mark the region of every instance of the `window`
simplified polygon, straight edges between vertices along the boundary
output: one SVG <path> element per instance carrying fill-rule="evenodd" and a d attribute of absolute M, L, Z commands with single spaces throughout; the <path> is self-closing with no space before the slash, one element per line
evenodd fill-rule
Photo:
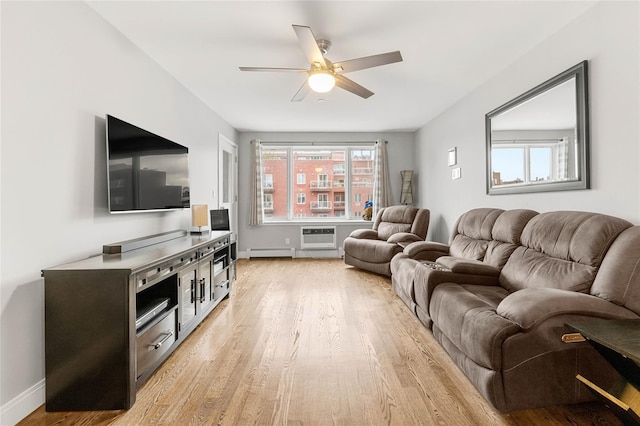
<path fill-rule="evenodd" d="M 510 185 L 515 184 L 543 182 L 551 180 L 565 180 L 567 175 L 567 168 L 558 167 L 565 162 L 563 158 L 564 153 L 563 146 L 559 144 L 552 145 L 543 141 L 530 141 L 526 143 L 517 141 L 508 145 L 494 145 L 491 161 L 493 185 Z"/>
<path fill-rule="evenodd" d="M 288 219 L 287 213 L 289 206 L 287 195 L 282 193 L 277 187 L 283 185 L 288 186 L 287 178 L 288 170 L 287 166 L 289 157 L 288 151 L 284 149 L 273 149 L 266 152 L 262 152 L 261 158 L 263 183 L 262 182 L 263 202 L 263 221 L 275 221 Z M 268 201 L 270 206 L 269 210 L 265 207 Z"/>
<path fill-rule="evenodd" d="M 273 187 L 273 175 L 271 174 L 264 174 L 263 177 L 263 188 L 270 189 L 274 188 Z"/>
<path fill-rule="evenodd" d="M 358 144 L 326 147 L 265 144 L 261 145 L 261 157 L 264 195 L 271 195 L 272 211 L 264 211 L 264 222 L 312 219 L 332 220 L 338 218 L 342 220 L 361 220 L 364 201 L 371 199 L 375 183 L 375 144 Z"/>
<path fill-rule="evenodd" d="M 328 198 L 328 194 L 318 194 L 318 201 L 316 207 L 318 209 L 327 210 L 331 209 L 332 205 L 329 201 Z M 325 216 L 320 216 L 320 214 L 319 213 L 319 217 L 327 217 Z"/>
<path fill-rule="evenodd" d="M 272 194 L 264 194 L 263 197 L 263 209 L 266 211 L 272 211 L 273 209 L 273 198 Z"/>

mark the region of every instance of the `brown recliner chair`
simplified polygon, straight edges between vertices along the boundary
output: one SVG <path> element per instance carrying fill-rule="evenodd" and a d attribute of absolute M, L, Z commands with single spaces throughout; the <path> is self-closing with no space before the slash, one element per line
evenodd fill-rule
<path fill-rule="evenodd" d="M 392 258 L 403 250 L 403 246 L 413 242 L 425 240 L 429 225 L 430 211 L 426 209 L 421 209 L 411 206 L 391 206 L 378 210 L 372 229 L 359 229 L 354 231 L 345 239 L 343 244 L 345 264 L 353 266 L 382 275 L 391 276 L 390 262 Z"/>

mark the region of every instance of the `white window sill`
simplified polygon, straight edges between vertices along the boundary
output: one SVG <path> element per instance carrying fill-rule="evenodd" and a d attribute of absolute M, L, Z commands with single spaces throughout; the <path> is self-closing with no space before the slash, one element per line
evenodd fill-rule
<path fill-rule="evenodd" d="M 342 220 L 338 219 L 332 220 L 331 219 L 317 220 L 310 219 L 308 220 L 291 220 L 273 221 L 263 222 L 262 225 L 322 225 L 326 224 L 337 225 L 355 225 L 372 224 L 374 221 L 359 220 L 355 219 L 349 220 Z"/>

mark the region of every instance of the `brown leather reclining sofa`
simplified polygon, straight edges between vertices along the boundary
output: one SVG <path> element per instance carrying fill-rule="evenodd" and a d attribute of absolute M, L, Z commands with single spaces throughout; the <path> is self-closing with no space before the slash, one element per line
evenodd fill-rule
<path fill-rule="evenodd" d="M 343 241 L 344 259 L 345 264 L 353 266 L 382 275 L 391 276 L 390 262 L 394 256 L 402 251 L 404 246 L 410 243 L 425 240 L 428 230 L 430 213 L 429 209 L 421 209 L 411 206 L 400 205 L 380 208 L 373 223 L 372 229 L 356 229 Z"/>
<path fill-rule="evenodd" d="M 542 213 L 526 210 L 474 209 L 462 215 L 455 225 L 448 245 L 428 241 L 412 243 L 391 260 L 392 285 L 395 292 L 424 324 L 432 329 L 434 336 L 487 400 L 503 412 L 552 405 L 574 403 L 594 399 L 588 390 L 575 379 L 579 373 L 602 383 L 611 383 L 618 376 L 587 342 L 563 343 L 562 335 L 572 332 L 564 324 L 596 318 L 623 319 L 640 319 L 640 228 L 622 219 L 597 213 L 562 211 Z"/>

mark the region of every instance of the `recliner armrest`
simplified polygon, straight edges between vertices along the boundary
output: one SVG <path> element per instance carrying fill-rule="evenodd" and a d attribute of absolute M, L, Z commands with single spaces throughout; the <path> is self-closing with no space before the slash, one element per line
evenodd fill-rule
<path fill-rule="evenodd" d="M 515 292 L 505 297 L 495 310 L 497 314 L 519 325 L 522 329 L 527 330 L 552 317 L 567 314 L 573 314 L 614 319 L 639 319 L 638 315 L 632 311 L 600 298 L 588 294 L 556 289 L 542 288 L 526 288 Z"/>
<path fill-rule="evenodd" d="M 388 243 L 404 243 L 408 244 L 420 241 L 423 241 L 423 239 L 413 233 L 403 232 L 392 234 L 387 240 Z"/>
<path fill-rule="evenodd" d="M 496 277 L 500 275 L 500 270 L 496 267 L 477 260 L 460 258 L 449 256 L 442 256 L 437 259 L 436 263 L 437 263 L 455 273 L 487 276 Z"/>
<path fill-rule="evenodd" d="M 352 231 L 350 235 L 348 236 L 351 237 L 361 239 L 379 239 L 378 236 L 378 232 L 374 230 L 370 229 L 357 229 L 353 231 Z"/>
<path fill-rule="evenodd" d="M 449 246 L 445 244 L 431 241 L 419 241 L 407 245 L 404 249 L 404 254 L 415 260 L 429 260 L 433 261 L 442 256 L 449 254 Z"/>

